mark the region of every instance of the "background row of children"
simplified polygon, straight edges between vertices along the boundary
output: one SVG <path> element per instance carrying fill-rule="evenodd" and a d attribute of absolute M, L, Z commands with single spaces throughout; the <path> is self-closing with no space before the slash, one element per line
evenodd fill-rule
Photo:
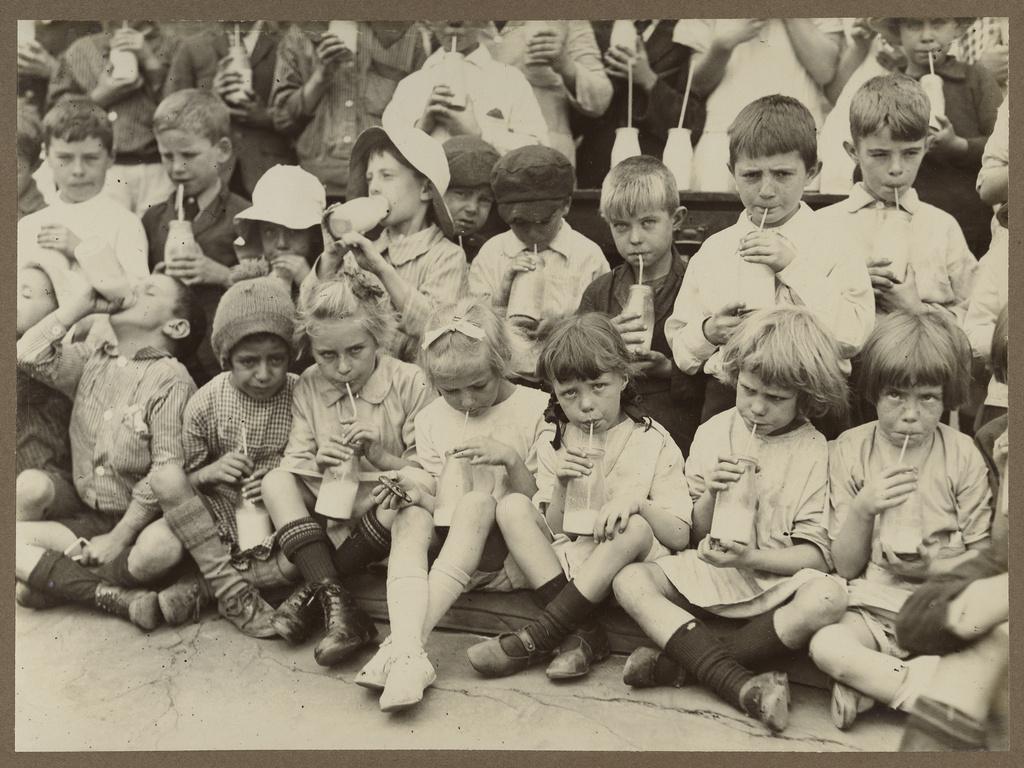
<path fill-rule="evenodd" d="M 347 33 L 325 23 L 226 22 L 184 37 L 153 22 L 105 22 L 104 29 L 75 41 L 55 60 L 39 42 L 24 43 L 19 49 L 19 65 L 26 74 L 50 71 L 49 105 L 68 92 L 89 95 L 118 118 L 113 192 L 138 212 L 169 194 L 149 128 L 160 95 L 191 86 L 215 91 L 231 106 L 235 156 L 224 172 L 234 191 L 248 196 L 262 171 L 293 156 L 324 183 L 332 200 L 346 195 L 350 152 L 362 129 L 379 123 L 386 112 L 401 123 L 419 125 L 441 140 L 453 134 L 479 135 L 502 152 L 525 143 L 546 142 L 580 165 L 578 187 L 597 187 L 605 172 L 615 129 L 626 122 L 626 73 L 631 68 L 635 80 L 633 114 L 642 152 L 661 156 L 670 127 L 676 127 L 688 78 L 692 80 L 688 114 L 683 121 L 696 145 L 692 190 L 732 191 L 732 181 L 725 172 L 726 130 L 745 103 L 777 91 L 795 97 L 809 109 L 820 132 L 827 192 L 846 193 L 854 170 L 841 152 L 849 96 L 866 78 L 892 69 L 918 77 L 929 72 L 926 50 L 942 83 L 948 113 L 920 182 L 924 199 L 962 217 L 972 250 L 983 254 L 988 239 L 983 230 L 984 211 L 970 187 L 1001 96 L 996 77 L 1004 79 L 1008 26 L 970 18 L 922 19 L 831 19 L 649 20 L 632 22 L 636 44 L 621 43 L 621 31 L 610 22 L 350 22 Z M 469 110 L 461 106 L 461 95 L 445 87 L 445 54 L 453 44 L 464 58 Z M 133 84 L 111 79 L 106 66 L 110 48 L 134 52 L 142 74 Z M 230 63 L 235 33 L 251 62 L 252 84 L 247 87 Z M 38 24 L 42 41 L 58 52 L 69 40 Z M 991 33 L 979 47 L 967 32 L 986 23 Z"/>

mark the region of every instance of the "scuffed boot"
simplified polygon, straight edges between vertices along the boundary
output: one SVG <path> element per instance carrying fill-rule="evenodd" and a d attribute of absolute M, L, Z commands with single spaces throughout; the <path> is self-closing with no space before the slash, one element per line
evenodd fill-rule
<path fill-rule="evenodd" d="M 783 673 L 775 672 L 767 672 L 756 676 L 745 683 L 740 693 L 740 698 L 745 712 L 768 726 L 772 731 L 781 732 L 788 726 L 790 696 L 787 676 Z"/>
<path fill-rule="evenodd" d="M 250 586 L 226 597 L 218 602 L 218 613 L 230 622 L 240 631 L 247 636 L 261 639 L 277 637 L 278 633 L 273 623 L 275 611 L 262 597 L 257 588 Z"/>
<path fill-rule="evenodd" d="M 291 644 L 299 644 L 308 638 L 317 627 L 320 614 L 316 604 L 317 596 L 317 589 L 315 585 L 305 584 L 294 592 L 275 610 L 271 621 L 272 625 L 277 634 Z"/>
<path fill-rule="evenodd" d="M 162 618 L 157 592 L 145 589 L 128 589 L 111 585 L 98 585 L 95 592 L 95 605 L 102 610 L 128 620 L 143 630 L 150 631 L 160 625 Z"/>
<path fill-rule="evenodd" d="M 338 663 L 359 648 L 376 639 L 378 635 L 378 631 L 371 617 L 359 608 L 352 597 L 338 582 L 325 581 L 317 585 L 317 594 L 323 614 L 324 624 L 326 632 L 314 650 L 314 655 L 318 664 L 322 666 L 332 666 Z"/>
<path fill-rule="evenodd" d="M 212 594 L 208 584 L 198 575 L 192 574 L 182 578 L 159 593 L 158 598 L 160 610 L 166 623 L 172 626 L 179 626 L 191 620 L 197 624 L 202 610 L 212 602 Z"/>

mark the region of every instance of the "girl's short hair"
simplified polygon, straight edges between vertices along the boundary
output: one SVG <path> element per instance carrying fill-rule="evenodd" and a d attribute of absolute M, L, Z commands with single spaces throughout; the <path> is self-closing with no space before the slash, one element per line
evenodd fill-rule
<path fill-rule="evenodd" d="M 1004 306 L 998 315 L 994 327 L 991 348 L 991 366 L 994 378 L 1001 383 L 1006 383 L 1008 375 L 1008 306 Z"/>
<path fill-rule="evenodd" d="M 419 364 L 431 384 L 435 386 L 435 377 L 454 377 L 478 370 L 482 363 L 497 377 L 506 378 L 510 371 L 512 348 L 509 334 L 505 320 L 497 315 L 488 301 L 475 296 L 467 296 L 453 303 L 441 306 L 434 310 L 427 323 L 424 337 L 425 341 L 440 330 L 439 335 L 419 350 Z M 478 339 L 457 330 L 456 325 L 461 321 L 477 327 L 483 332 L 483 339 Z"/>
<path fill-rule="evenodd" d="M 345 272 L 320 282 L 299 309 L 296 326 L 296 348 L 303 336 L 315 336 L 317 324 L 353 318 L 373 339 L 378 348 L 385 350 L 390 349 L 398 329 L 398 321 L 396 313 L 385 290 L 364 272 Z"/>
<path fill-rule="evenodd" d="M 751 313 L 722 350 L 723 371 L 734 388 L 741 371 L 750 371 L 768 385 L 796 391 L 798 412 L 805 417 L 816 418 L 831 413 L 842 417 L 848 407 L 849 391 L 847 381 L 841 367 L 839 346 L 834 337 L 808 309 L 794 306 L 783 306 Z"/>
<path fill-rule="evenodd" d="M 945 409 L 955 409 L 966 401 L 971 377 L 971 349 L 966 335 L 950 321 L 935 312 L 910 313 L 895 312 L 879 318 L 860 355 L 858 390 L 869 403 L 876 403 L 888 389 L 905 389 L 918 386 L 942 386 Z"/>

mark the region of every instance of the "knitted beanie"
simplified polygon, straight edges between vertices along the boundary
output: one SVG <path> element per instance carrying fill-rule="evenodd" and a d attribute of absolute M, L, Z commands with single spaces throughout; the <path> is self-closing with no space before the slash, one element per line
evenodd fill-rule
<path fill-rule="evenodd" d="M 272 334 L 281 338 L 292 352 L 296 311 L 289 294 L 282 281 L 274 277 L 265 277 L 241 281 L 229 288 L 221 298 L 214 315 L 211 339 L 211 346 L 223 369 L 230 368 L 230 354 L 234 347 L 247 336 L 264 333 Z"/>

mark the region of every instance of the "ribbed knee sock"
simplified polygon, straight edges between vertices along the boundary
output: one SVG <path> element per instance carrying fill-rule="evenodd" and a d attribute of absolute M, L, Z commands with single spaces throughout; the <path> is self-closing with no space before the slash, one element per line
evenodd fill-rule
<path fill-rule="evenodd" d="M 286 557 L 297 566 L 307 583 L 316 583 L 327 580 L 338 582 L 338 577 L 331 558 L 332 550 L 329 539 L 323 529 L 313 519 L 303 519 L 288 523 L 279 529 L 278 540 Z"/>
<path fill-rule="evenodd" d="M 439 559 L 431 567 L 428 578 L 428 594 L 427 609 L 422 630 L 422 636 L 425 640 L 455 602 L 462 595 L 470 581 L 471 575 L 454 565 Z"/>
<path fill-rule="evenodd" d="M 563 573 L 559 573 L 558 575 L 539 587 L 531 591 L 530 596 L 539 608 L 543 609 L 567 586 L 569 582 L 567 578 Z"/>
<path fill-rule="evenodd" d="M 372 509 L 356 523 L 351 533 L 333 553 L 332 558 L 338 576 L 343 577 L 362 572 L 370 565 L 384 559 L 390 551 L 391 538 L 390 531 L 379 522 L 376 509 Z"/>
<path fill-rule="evenodd" d="M 95 599 L 95 590 L 104 583 L 97 575 L 85 567 L 56 551 L 46 550 L 29 575 L 28 583 L 31 587 L 77 603 L 93 604 Z"/>
<path fill-rule="evenodd" d="M 387 599 L 392 645 L 403 647 L 422 648 L 422 630 L 428 602 L 428 579 L 427 572 L 421 568 L 393 567 L 389 569 L 387 585 Z"/>
<path fill-rule="evenodd" d="M 540 651 L 552 651 L 558 648 L 563 639 L 587 619 L 597 606 L 586 599 L 579 591 L 573 582 L 569 582 L 549 603 L 536 619 L 523 627 Z M 511 656 L 522 656 L 526 654 L 526 649 L 517 635 L 507 635 L 501 638 L 502 648 Z"/>
<path fill-rule="evenodd" d="M 751 620 L 725 640 L 725 644 L 728 651 L 739 664 L 746 666 L 792 652 L 780 639 L 774 626 L 774 616 L 776 611 L 772 610 Z"/>
<path fill-rule="evenodd" d="M 725 649 L 722 642 L 700 620 L 692 619 L 675 632 L 666 644 L 665 651 L 667 655 L 694 675 L 699 682 L 715 691 L 719 696 L 740 710 L 746 711 L 741 700 L 740 693 L 744 684 L 754 675 L 738 663 Z"/>

